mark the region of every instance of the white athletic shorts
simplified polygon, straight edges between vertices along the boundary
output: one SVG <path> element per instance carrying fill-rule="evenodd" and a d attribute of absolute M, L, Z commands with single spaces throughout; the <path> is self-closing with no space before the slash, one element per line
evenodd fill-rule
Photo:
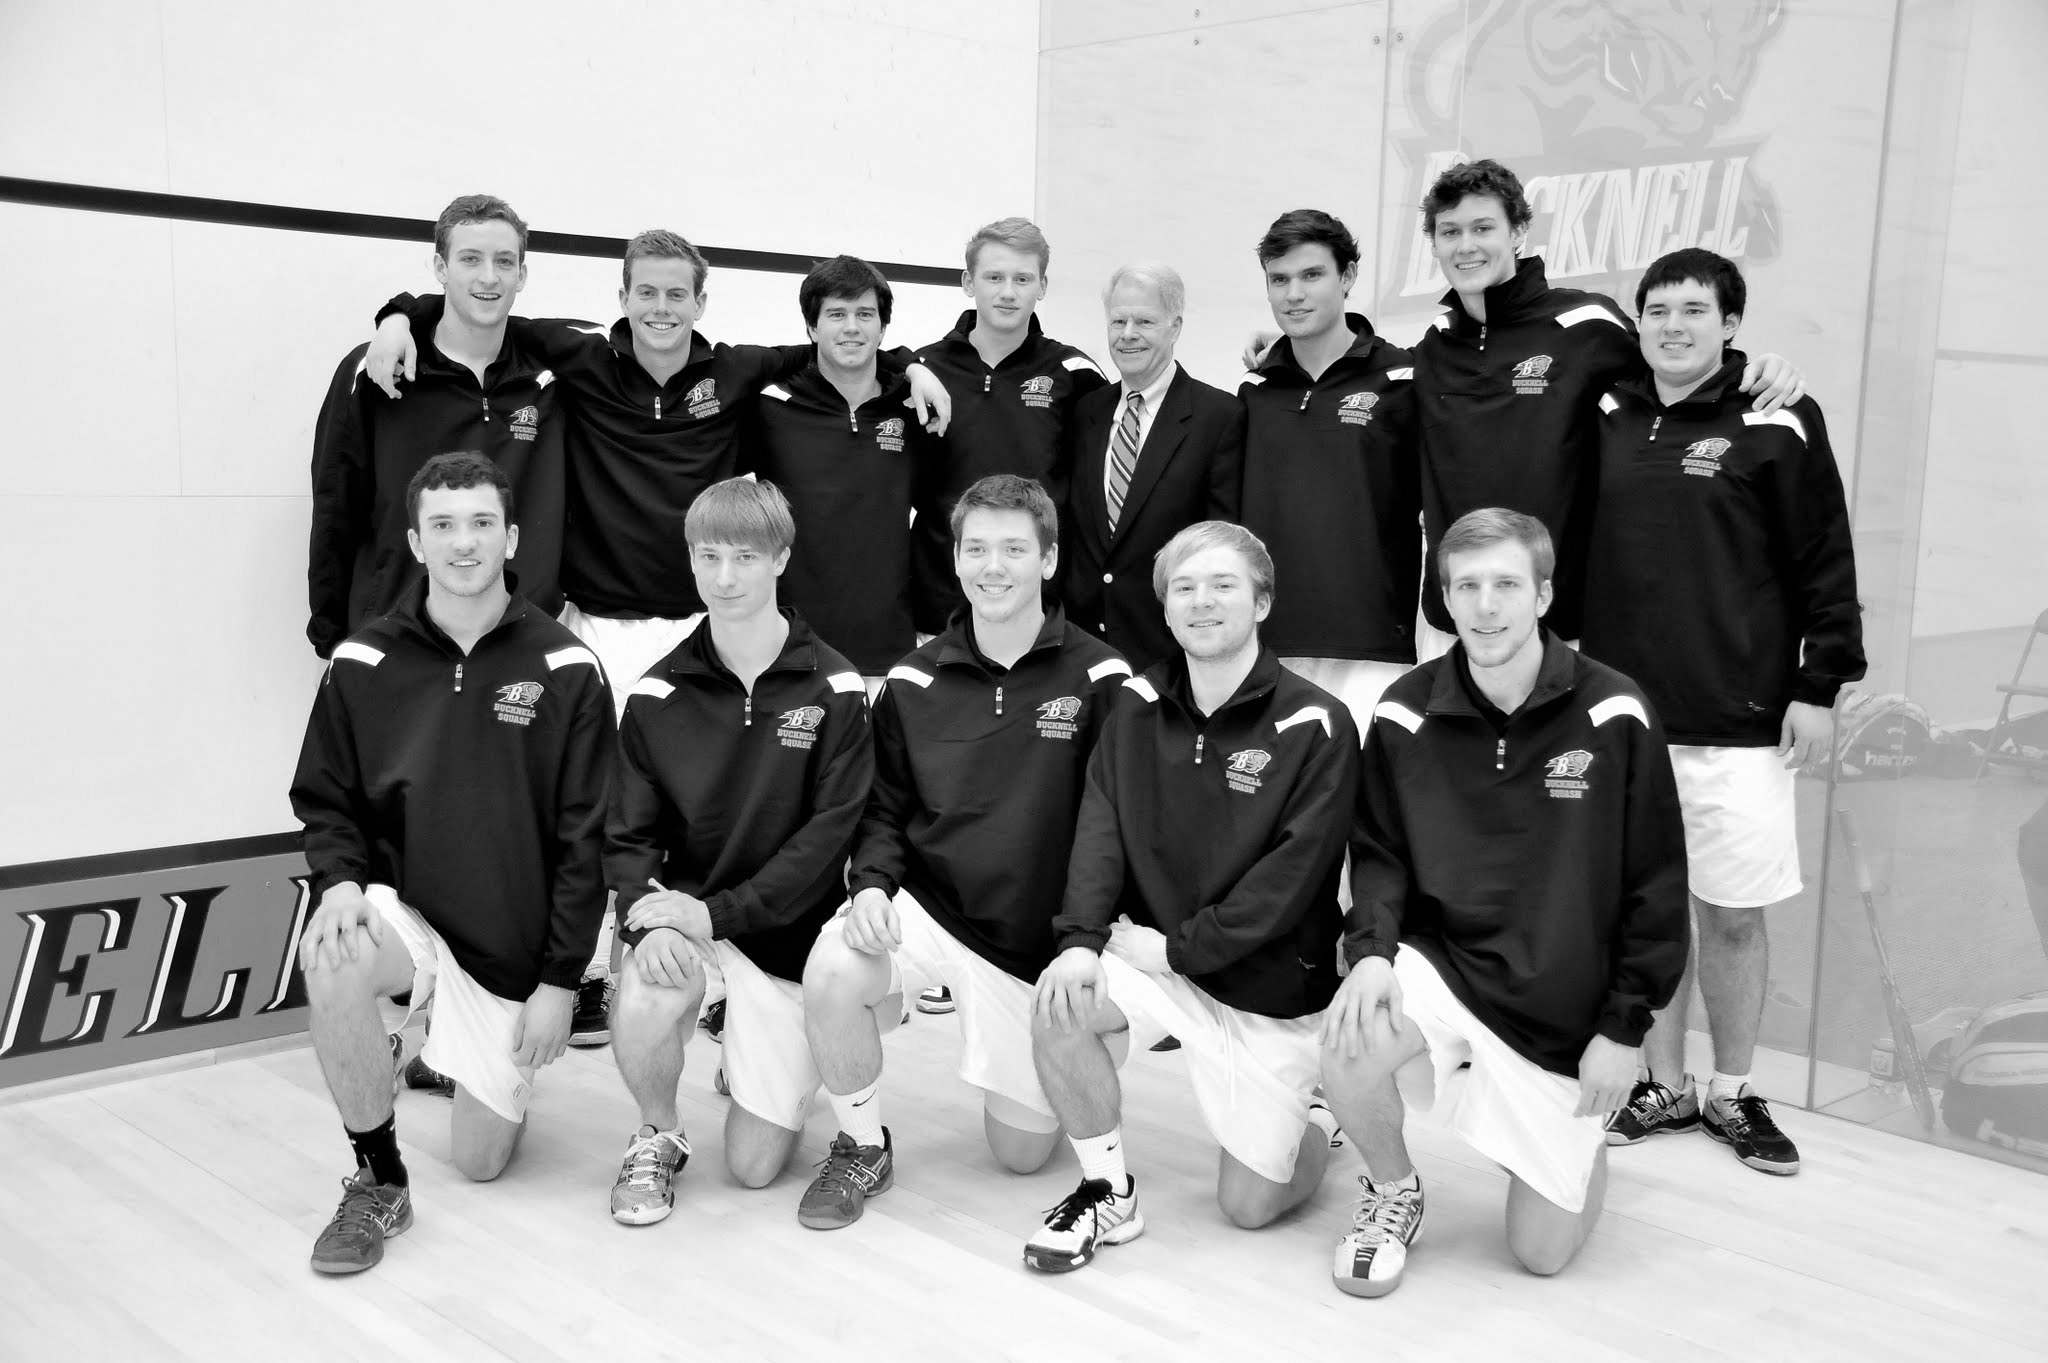
<path fill-rule="evenodd" d="M 558 619 L 597 655 L 612 693 L 616 720 L 623 721 L 626 703 L 634 684 L 653 666 L 680 644 L 703 618 L 701 612 L 679 620 L 655 617 L 636 619 L 610 617 L 588 614 L 569 601 Z"/>
<path fill-rule="evenodd" d="M 906 998 L 941 984 L 952 991 L 962 1040 L 958 1077 L 989 1095 L 1009 1100 L 1010 1108 L 997 1114 L 1006 1124 L 1043 1133 L 1058 1130 L 1058 1123 L 1039 1083 L 1032 1057 L 1032 1012 L 1037 982 L 1020 980 L 982 957 L 943 927 L 909 892 L 899 889 L 893 898 L 902 945 L 891 954 L 890 996 Z M 878 1012 L 885 1029 L 900 1018 L 900 1005 L 886 1000 Z M 822 931 L 839 935 L 844 927 L 844 910 Z M 1016 1108 L 1028 1110 L 1035 1123 Z"/>
<path fill-rule="evenodd" d="M 1797 894 L 1802 888 L 1795 811 L 1795 773 L 1784 768 L 1784 757 L 1773 747 L 1671 746 L 1669 750 L 1681 805 L 1687 850 L 1689 890 L 1695 897 L 1718 906 L 1745 908 L 1771 905 Z"/>
<path fill-rule="evenodd" d="M 1261 1178 L 1284 1184 L 1292 1178 L 1314 1090 L 1320 1078 L 1321 1013 L 1294 1019 L 1279 1019 L 1229 1008 L 1177 973 L 1144 973 L 1106 952 L 1102 959 L 1110 998 L 1131 1022 L 1133 1052 L 1167 1034 L 1179 1038 L 1204 1124 L 1223 1149 Z"/>
<path fill-rule="evenodd" d="M 513 1062 L 513 1040 L 524 1001 L 501 998 L 484 989 L 459 965 L 443 938 L 412 908 L 402 903 L 391 886 L 370 884 L 364 895 L 377 910 L 384 925 L 396 933 L 410 956 L 414 971 L 407 1022 L 433 1002 L 432 1019 L 422 1056 L 427 1065 L 450 1078 L 501 1117 L 515 1123 L 524 1119 L 536 1070 Z"/>
<path fill-rule="evenodd" d="M 1413 665 L 1364 660 L 1300 657 L 1284 657 L 1279 660 L 1282 666 L 1328 691 L 1342 701 L 1351 713 L 1359 732 L 1361 744 L 1372 720 L 1374 710 L 1385 690 Z"/>
<path fill-rule="evenodd" d="M 726 1014 L 721 1061 L 732 1100 L 757 1117 L 788 1130 L 801 1131 L 821 1080 L 812 1058 L 805 1028 L 801 984 L 770 976 L 728 941 L 712 941 L 708 956 L 702 943 L 691 943 L 700 958 L 723 974 Z M 705 1006 L 715 1001 L 707 991 Z"/>
<path fill-rule="evenodd" d="M 1447 1130 L 1524 1181 L 1547 1200 L 1573 1213 L 1581 1211 L 1596 1159 L 1606 1139 L 1604 1116 L 1573 1116 L 1580 1099 L 1579 1080 L 1551 1073 L 1513 1050 L 1457 999 L 1427 957 L 1405 944 L 1397 949 L 1394 966 L 1405 1015 L 1419 1027 L 1429 1049 L 1396 1071 L 1396 1084 L 1412 1112 Z"/>

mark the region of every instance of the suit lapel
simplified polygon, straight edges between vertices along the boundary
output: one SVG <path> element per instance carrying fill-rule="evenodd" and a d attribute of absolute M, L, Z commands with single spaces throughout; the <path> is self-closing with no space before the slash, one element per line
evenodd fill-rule
<path fill-rule="evenodd" d="M 1145 499 L 1157 484 L 1165 468 L 1183 443 L 1192 414 L 1192 403 L 1189 393 L 1191 380 L 1176 360 L 1175 375 L 1160 402 L 1160 408 L 1140 451 L 1136 469 L 1117 524 L 1116 538 L 1120 539 L 1135 521 Z M 1101 500 L 1100 488 L 1096 497 Z"/>

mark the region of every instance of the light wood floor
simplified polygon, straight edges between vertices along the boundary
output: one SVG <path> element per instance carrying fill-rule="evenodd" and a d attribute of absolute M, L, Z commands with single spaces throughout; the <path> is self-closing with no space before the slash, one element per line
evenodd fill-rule
<path fill-rule="evenodd" d="M 1807 1164 L 1792 1180 L 1752 1173 L 1702 1135 L 1661 1139 L 1615 1154 L 1606 1218 L 1578 1261 L 1558 1279 L 1538 1280 L 1513 1268 L 1499 1233 L 1504 1175 L 1444 1136 L 1410 1136 L 1429 1191 L 1429 1227 L 1398 1293 L 1376 1302 L 1342 1297 L 1327 1280 L 1332 1240 L 1348 1219 L 1355 1153 L 1339 1150 L 1322 1191 L 1301 1213 L 1260 1233 L 1232 1229 L 1213 1208 L 1214 1148 L 1200 1131 L 1176 1056 L 1142 1055 L 1126 1073 L 1126 1134 L 1149 1231 L 1075 1275 L 1046 1279 L 1021 1266 L 1021 1240 L 1078 1177 L 1070 1153 L 1029 1179 L 999 1173 L 983 1146 L 977 1104 L 954 1076 L 955 1020 L 920 1017 L 890 1038 L 885 1110 L 899 1147 L 897 1183 L 854 1228 L 821 1235 L 794 1220 L 808 1164 L 759 1193 L 734 1186 L 722 1171 L 712 1043 L 692 1042 L 683 1109 L 696 1151 L 674 1216 L 655 1228 L 625 1229 L 609 1221 L 606 1196 L 634 1115 L 606 1050 L 572 1053 L 544 1074 L 524 1148 L 497 1184 L 469 1185 L 447 1163 L 446 1101 L 407 1093 L 398 1106 L 419 1218 L 376 1270 L 352 1279 L 321 1279 L 305 1263 L 351 1161 L 309 1050 L 297 1049 L 0 1105 L 0 1360 L 283 1360 L 882 1359 L 1485 1359 L 2003 1360 L 2048 1358 L 2048 1185 L 2040 1176 L 1795 1111 L 1780 1111 Z M 800 1157 L 819 1159 L 832 1131 L 822 1111 L 805 1134 Z"/>

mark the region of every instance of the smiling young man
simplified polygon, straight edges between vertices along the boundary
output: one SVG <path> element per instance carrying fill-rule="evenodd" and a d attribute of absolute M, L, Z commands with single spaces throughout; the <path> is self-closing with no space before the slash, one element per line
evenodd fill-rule
<path fill-rule="evenodd" d="M 961 287 L 973 303 L 949 333 L 916 353 L 951 394 L 952 408 L 936 467 L 919 492 L 915 533 L 917 628 L 922 635 L 940 632 L 963 602 L 952 566 L 951 510 L 963 490 L 983 477 L 1005 473 L 1041 482 L 1058 503 L 1067 494 L 1066 443 L 1074 401 L 1107 381 L 1084 351 L 1045 336 L 1034 311 L 1047 292 L 1050 249 L 1043 234 L 1027 219 L 1012 216 L 981 227 L 968 242 Z"/>
<path fill-rule="evenodd" d="M 1702 1125 L 1746 1164 L 1772 1174 L 1797 1173 L 1799 1156 L 1749 1082 L 1768 971 L 1766 912 L 1801 889 L 1793 772 L 1832 751 L 1831 709 L 1841 688 L 1865 673 L 1850 522 L 1844 493 L 1820 409 L 1805 398 L 1765 417 L 1751 410 L 1738 385 L 1747 357 L 1730 347 L 1746 307 L 1746 285 L 1736 264 L 1712 252 L 1688 248 L 1653 262 L 1636 290 L 1645 373 L 1602 396 L 1599 496 L 1589 555 L 1584 650 L 1639 681 L 1665 726 L 1684 815 L 1698 951 L 1675 1003 L 1660 1013 L 1644 1045 L 1649 1073 L 1610 1124 L 1609 1142 L 1621 1145 Z M 1683 1065 L 1688 1005 L 1695 963 L 1714 1052 L 1714 1073 L 1702 1104 Z"/>
<path fill-rule="evenodd" d="M 739 472 L 745 420 L 765 386 L 814 362 L 814 346 L 767 347 L 713 343 L 696 329 L 709 304 L 707 261 L 700 250 L 673 231 L 639 233 L 627 246 L 618 301 L 623 316 L 610 327 L 572 319 L 509 318 L 509 334 L 520 347 L 547 360 L 565 400 L 568 524 L 562 552 L 562 583 L 569 603 L 561 618 L 600 657 L 621 708 L 635 680 L 694 629 L 702 607 L 687 554 L 677 552 L 686 511 L 704 489 Z M 412 354 L 445 315 L 443 298 L 399 295 L 380 310 L 378 336 L 365 360 L 368 374 L 397 400 L 396 372 L 412 378 Z M 579 997 L 574 1045 L 598 1045 L 607 1041 L 609 943 L 602 941 Z M 927 371 L 912 367 L 919 421 L 928 401 L 943 413 L 945 396 Z"/>
<path fill-rule="evenodd" d="M 1176 270 L 1158 262 L 1119 266 L 1103 292 L 1109 349 L 1121 382 L 1083 395 L 1075 405 L 1072 440 L 1073 477 L 1065 510 L 1066 546 L 1062 593 L 1070 619 L 1094 632 L 1142 670 L 1178 651 L 1150 587 L 1154 555 L 1175 533 L 1203 519 L 1236 520 L 1243 473 L 1244 410 L 1237 398 L 1193 379 L 1174 357 L 1184 314 L 1185 288 Z"/>
<path fill-rule="evenodd" d="M 1378 337 L 1364 316 L 1346 311 L 1346 299 L 1356 281 L 1359 245 L 1340 221 L 1318 210 L 1294 210 L 1275 220 L 1256 248 L 1273 316 L 1283 335 L 1238 388 L 1247 417 L 1242 498 L 1243 523 L 1271 546 L 1279 579 L 1285 586 L 1262 630 L 1263 640 L 1285 665 L 1340 697 L 1363 728 L 1380 693 L 1415 660 L 1415 603 L 1420 581 L 1421 541 L 1410 355 Z"/>
<path fill-rule="evenodd" d="M 1057 1124 L 1031 1065 L 1031 985 L 1052 954 L 1052 928 L 1089 754 L 1127 666 L 1113 651 L 1042 603 L 1041 589 L 1058 565 L 1057 514 L 1045 489 L 1026 479 L 999 474 L 971 485 L 952 507 L 958 581 L 968 604 L 941 633 L 894 666 L 875 705 L 876 779 L 851 860 L 847 911 L 819 936 L 804 977 L 805 1025 L 840 1128 L 827 1162 L 800 1202 L 799 1220 L 816 1230 L 848 1226 L 893 1181 L 896 1147 L 883 1119 L 881 1033 L 898 1019 L 905 991 L 949 987 L 961 1017 L 960 1077 L 982 1091 L 984 1132 L 997 1162 L 1018 1173 L 1039 1169 L 1057 1146 Z"/>
<path fill-rule="evenodd" d="M 1273 562 L 1256 536 L 1228 522 L 1202 522 L 1178 534 L 1159 553 L 1153 580 L 1181 653 L 1127 682 L 1090 763 L 1061 912 L 1052 927 L 1061 951 L 1040 977 L 1034 1011 L 1033 1052 L 1046 1093 L 1080 1160 L 1082 1179 L 1025 1244 L 1025 1263 L 1041 1271 L 1064 1272 L 1086 1266 L 1103 1245 L 1125 1243 L 1143 1231 L 1121 1133 L 1121 1095 L 1107 1039 L 1128 1032 L 1133 1047 L 1164 1031 L 1180 1038 L 1203 1121 L 1220 1146 L 1217 1199 L 1227 1218 L 1246 1229 L 1266 1225 L 1313 1194 L 1325 1169 L 1333 1130 L 1315 1103 L 1322 1011 L 1337 987 L 1336 948 L 1343 924 L 1338 891 L 1356 783 L 1359 743 L 1348 712 L 1334 696 L 1282 667 L 1258 637 L 1274 601 Z"/>
<path fill-rule="evenodd" d="M 817 353 L 815 361 L 793 377 L 764 388 L 748 461 L 753 472 L 782 488 L 803 531 L 779 586 L 782 599 L 801 613 L 821 638 L 846 655 L 877 691 L 888 668 L 916 645 L 911 592 L 911 512 L 918 479 L 936 457 L 935 439 L 903 411 L 910 389 L 903 363 L 880 349 L 893 311 L 893 290 L 874 265 L 843 255 L 816 265 L 799 286 L 800 308 Z"/>
<path fill-rule="evenodd" d="M 1605 295 L 1549 285 L 1541 256 L 1523 255 L 1533 214 L 1515 173 L 1493 160 L 1451 166 L 1433 183 L 1422 205 L 1422 226 L 1450 288 L 1441 300 L 1446 307 L 1413 350 L 1425 532 L 1432 547 L 1454 520 L 1479 507 L 1506 507 L 1537 517 L 1552 534 L 1558 557 L 1549 627 L 1569 641 L 1581 636 L 1585 560 L 1597 481 L 1600 398 L 1617 382 L 1641 370 L 1633 324 Z M 1766 414 L 1802 396 L 1804 382 L 1779 356 L 1766 355 L 1746 368 L 1740 390 L 1756 394 L 1755 410 Z M 1452 620 L 1437 593 L 1422 594 L 1427 623 L 1444 634 L 1454 633 Z"/>
<path fill-rule="evenodd" d="M 1556 1274 L 1573 1258 L 1599 1216 L 1605 1189 L 1605 1118 L 1627 1100 L 1652 1012 L 1671 999 L 1686 961 L 1685 848 L 1669 758 L 1653 712 L 1627 677 L 1574 651 L 1539 623 L 1553 602 L 1551 537 L 1537 520 L 1516 511 L 1484 507 L 1451 524 L 1436 548 L 1437 572 L 1459 642 L 1386 690 L 1366 741 L 1351 851 L 1353 899 L 1343 949 L 1352 968 L 1324 1017 L 1323 1076 L 1328 1102 L 1366 1162 L 1352 1228 L 1336 1245 L 1334 1281 L 1347 1294 L 1378 1297 L 1397 1287 L 1424 1214 L 1423 1192 L 1401 1135 L 1404 1100 L 1510 1172 L 1505 1225 L 1510 1252 L 1531 1273 Z"/>
<path fill-rule="evenodd" d="M 494 461 L 469 451 L 429 459 L 406 486 L 410 546 L 426 575 L 397 608 L 337 645 L 311 715 L 291 792 L 318 903 L 301 944 L 314 1047 L 360 1167 L 313 1251 L 312 1267 L 327 1274 L 363 1271 L 381 1260 L 385 1241 L 413 1224 L 408 1178 L 395 1137 L 391 1056 L 377 1001 L 409 991 L 412 1009 L 436 1005 L 424 1058 L 453 1081 L 452 1160 L 468 1178 L 491 1180 L 506 1166 L 522 1129 L 536 1071 L 559 1056 L 568 1036 L 574 992 L 605 906 L 599 863 L 612 739 L 612 705 L 597 660 L 564 628 L 519 596 L 504 567 L 521 545 L 510 481 Z"/>
<path fill-rule="evenodd" d="M 311 472 L 313 507 L 309 552 L 309 640 L 323 659 L 355 629 L 395 608 L 422 576 L 407 541 L 411 531 L 404 496 L 409 479 L 430 457 L 454 449 L 478 449 L 505 469 L 522 509 L 524 536 L 521 583 L 524 596 L 551 615 L 562 608 L 558 580 L 565 509 L 564 436 L 551 372 L 542 357 L 507 333 L 512 304 L 526 280 L 526 225 L 501 198 L 470 194 L 450 201 L 435 224 L 433 269 L 450 302 L 418 335 L 419 358 L 410 401 L 396 402 L 369 379 L 367 347 L 353 349 L 338 366 L 316 423 Z"/>
<path fill-rule="evenodd" d="M 690 1152 L 676 1105 L 684 1048 L 703 1001 L 703 959 L 715 960 L 727 990 L 722 1064 L 731 1099 L 724 1130 L 726 1168 L 745 1187 L 765 1187 L 790 1158 L 818 1083 L 806 1040 L 800 973 L 820 926 L 839 904 L 846 853 L 874 775 L 863 682 L 848 661 L 816 638 L 801 616 L 779 606 L 777 589 L 796 533 L 788 504 L 772 484 L 741 478 L 714 484 L 693 503 L 684 526 L 705 617 L 672 653 L 633 685 L 620 735 L 620 761 L 607 832 L 605 866 L 630 950 L 612 1013 L 612 1051 L 642 1116 L 611 1193 L 611 1215 L 625 1225 L 665 1219 L 674 1205 L 674 1180 Z"/>

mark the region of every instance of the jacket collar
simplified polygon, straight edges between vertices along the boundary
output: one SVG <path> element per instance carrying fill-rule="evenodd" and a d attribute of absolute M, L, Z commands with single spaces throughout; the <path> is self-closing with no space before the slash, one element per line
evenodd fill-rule
<path fill-rule="evenodd" d="M 1526 713 L 1570 693 L 1575 688 L 1578 655 L 1547 628 L 1539 625 L 1543 654 L 1536 683 L 1529 696 L 1515 713 Z M 1477 683 L 1471 681 L 1465 649 L 1461 641 L 1453 645 L 1434 681 L 1427 708 L 1429 714 L 1477 716 L 1481 713 L 1473 698 Z"/>
<path fill-rule="evenodd" d="M 443 651 L 458 654 L 462 651 L 447 634 L 434 622 L 426 607 L 426 603 L 430 582 L 424 575 L 405 594 L 393 612 L 407 629 L 418 634 Z M 519 589 L 516 573 L 507 567 L 503 575 L 511 598 L 498 623 L 482 637 L 488 638 L 524 619 L 531 608 Z"/>
<path fill-rule="evenodd" d="M 673 675 L 731 676 L 731 671 L 719 657 L 713 638 L 708 614 L 669 657 L 668 671 Z M 807 622 L 790 607 L 782 606 L 777 609 L 788 623 L 789 629 L 782 649 L 762 674 L 789 670 L 814 672 L 817 668 L 817 639 Z"/>
<path fill-rule="evenodd" d="M 975 642 L 970 607 L 960 607 L 950 618 L 946 629 L 937 639 L 936 664 L 942 666 L 968 666 L 990 675 L 997 666 L 982 654 Z M 1064 644 L 1066 624 L 1061 606 L 1054 602 L 1046 605 L 1041 627 L 1032 644 L 1017 664 L 1048 649 L 1056 650 Z"/>
<path fill-rule="evenodd" d="M 1374 331 L 1368 319 L 1362 314 L 1347 312 L 1344 318 L 1353 335 L 1353 343 L 1331 367 L 1331 371 L 1350 361 L 1369 359 L 1375 351 L 1386 344 Z M 1306 379 L 1306 372 L 1295 359 L 1292 338 L 1283 336 L 1269 351 L 1255 372 L 1266 374 L 1289 372 Z"/>
<path fill-rule="evenodd" d="M 800 396 L 809 405 L 821 405 L 834 412 L 842 414 L 846 411 L 845 399 L 824 375 L 814 355 L 810 364 L 783 384 L 793 396 Z M 878 357 L 876 375 L 881 391 L 861 405 L 862 409 L 877 403 L 885 403 L 893 399 L 899 402 L 908 393 L 907 366 L 885 352 Z"/>
<path fill-rule="evenodd" d="M 1513 278 L 1483 291 L 1488 325 L 1498 326 L 1521 320 L 1538 312 L 1537 304 L 1550 291 L 1541 256 L 1528 256 L 1519 260 Z M 1454 288 L 1446 292 L 1440 301 L 1448 308 L 1453 332 L 1460 335 L 1476 333 L 1482 325 L 1467 312 L 1461 296 Z"/>
<path fill-rule="evenodd" d="M 1044 340 L 1044 332 L 1035 310 L 1029 319 L 1026 340 L 994 368 L 1001 369 L 1014 364 L 1031 364 Z M 954 328 L 943 340 L 946 345 L 964 348 L 967 354 L 980 361 L 979 352 L 972 346 L 971 335 L 977 321 L 976 309 L 970 308 L 962 312 Z"/>
<path fill-rule="evenodd" d="M 640 364 L 635 350 L 630 320 L 622 317 L 616 320 L 609 335 L 609 341 L 615 355 L 645 377 L 650 384 L 654 382 L 652 375 Z M 688 355 L 684 365 L 663 387 L 675 385 L 699 366 L 713 360 L 716 347 L 699 330 L 693 330 Z"/>
<path fill-rule="evenodd" d="M 1724 363 L 1697 388 L 1678 403 L 1667 408 L 1658 395 L 1653 374 L 1645 368 L 1632 373 L 1616 385 L 1619 389 L 1643 400 L 1657 410 L 1671 410 L 1696 405 L 1717 405 L 1733 393 L 1739 393 L 1740 376 L 1748 363 L 1748 357 L 1741 351 L 1729 346 L 1724 352 Z"/>
<path fill-rule="evenodd" d="M 1172 656 L 1156 664 L 1145 672 L 1144 677 L 1163 698 L 1169 698 L 1191 718 L 1200 718 L 1202 713 L 1195 704 L 1185 654 L 1177 649 Z M 1277 656 L 1261 643 L 1252 667 L 1235 692 L 1210 717 L 1235 707 L 1267 696 L 1278 686 L 1282 669 Z"/>

